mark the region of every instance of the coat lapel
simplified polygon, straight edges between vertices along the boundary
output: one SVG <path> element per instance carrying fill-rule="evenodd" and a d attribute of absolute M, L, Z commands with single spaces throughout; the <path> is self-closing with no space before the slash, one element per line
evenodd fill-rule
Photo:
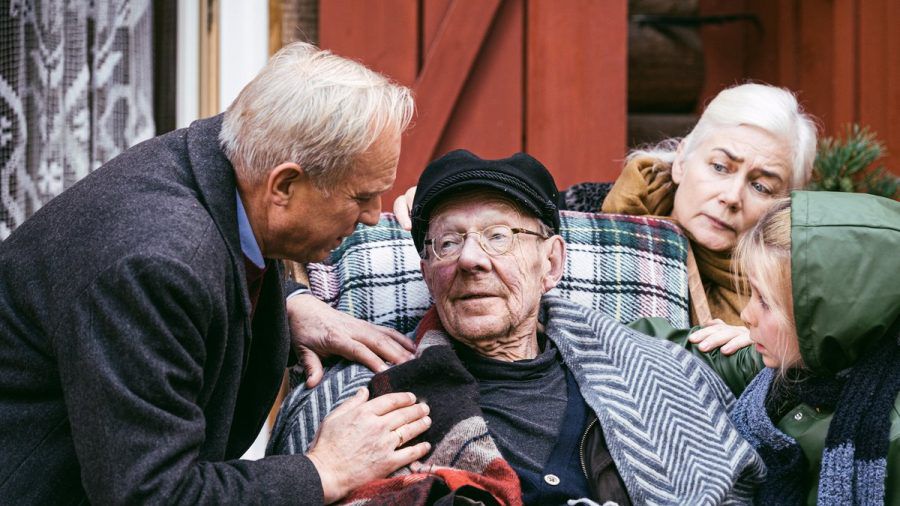
<path fill-rule="evenodd" d="M 189 126 L 187 138 L 188 152 L 192 169 L 200 194 L 200 198 L 210 214 L 227 246 L 238 281 L 236 288 L 245 316 L 251 314 L 251 305 L 248 292 L 245 288 L 247 283 L 239 237 L 237 222 L 237 212 L 235 199 L 236 183 L 234 168 L 221 149 L 218 137 L 221 127 L 223 114 L 196 121 Z M 246 325 L 246 334 L 250 334 L 249 320 Z"/>

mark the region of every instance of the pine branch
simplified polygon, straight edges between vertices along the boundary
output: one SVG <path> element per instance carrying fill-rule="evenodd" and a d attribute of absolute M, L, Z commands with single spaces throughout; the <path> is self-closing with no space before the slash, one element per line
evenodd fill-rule
<path fill-rule="evenodd" d="M 868 128 L 855 124 L 845 126 L 843 137 L 825 138 L 820 141 L 813 171 L 813 181 L 809 184 L 810 189 L 818 190 L 852 192 L 859 191 L 894 198 L 900 189 L 900 179 L 887 172 L 880 166 L 868 172 L 864 172 L 886 153 L 883 143 Z"/>

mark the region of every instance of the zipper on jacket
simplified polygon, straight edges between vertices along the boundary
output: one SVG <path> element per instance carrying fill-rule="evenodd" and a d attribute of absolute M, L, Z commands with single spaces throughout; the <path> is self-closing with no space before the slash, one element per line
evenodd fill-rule
<path fill-rule="evenodd" d="M 585 444 L 589 433 L 593 426 L 597 423 L 598 419 L 595 417 L 589 424 L 585 430 L 582 436 L 579 447 L 580 461 L 583 473 L 586 479 L 590 481 L 586 467 L 585 456 Z"/>

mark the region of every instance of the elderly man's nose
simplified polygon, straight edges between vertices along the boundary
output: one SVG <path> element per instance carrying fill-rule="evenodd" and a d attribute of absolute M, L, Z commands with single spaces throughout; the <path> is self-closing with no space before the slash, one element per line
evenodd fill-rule
<path fill-rule="evenodd" d="M 463 239 L 463 243 L 458 262 L 462 268 L 482 267 L 483 268 L 490 265 L 490 260 L 489 256 L 480 245 L 480 235 L 476 234 L 469 234 Z"/>

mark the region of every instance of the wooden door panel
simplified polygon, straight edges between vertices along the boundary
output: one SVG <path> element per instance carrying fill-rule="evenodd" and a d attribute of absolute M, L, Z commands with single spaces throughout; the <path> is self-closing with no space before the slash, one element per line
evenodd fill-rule
<path fill-rule="evenodd" d="M 832 93 L 830 127 L 833 131 L 855 121 L 858 112 L 857 93 L 857 75 L 856 68 L 859 49 L 857 33 L 858 25 L 858 10 L 857 0 L 836 0 L 833 4 L 830 35 L 827 40 L 819 40 L 819 44 L 826 44 L 833 49 L 830 89 Z"/>
<path fill-rule="evenodd" d="M 419 0 L 380 0 L 376 1 L 344 0 L 325 0 L 320 2 L 319 23 L 320 45 L 338 54 L 360 60 L 369 66 L 405 85 L 412 86 L 418 74 L 418 36 Z"/>
<path fill-rule="evenodd" d="M 624 157 L 626 116 L 627 26 L 627 3 L 623 0 L 571 0 L 564 2 L 553 0 L 528 0 L 526 98 L 526 149 L 552 171 L 560 188 L 584 181 L 612 181 L 619 175 Z"/>
<path fill-rule="evenodd" d="M 859 90 L 859 122 L 870 126 L 887 146 L 888 156 L 881 162 L 896 175 L 900 177 L 900 33 L 896 28 L 896 23 L 900 18 L 900 6 L 896 0 L 867 0 L 860 3 L 860 21 Z"/>
<path fill-rule="evenodd" d="M 500 0 L 457 1 L 450 4 L 424 56 L 421 69 L 413 89 L 416 95 L 418 112 L 415 125 L 408 133 L 400 158 L 400 172 L 395 187 L 404 188 L 414 183 L 422 169 L 432 159 L 458 99 L 466 82 L 500 5 Z"/>
<path fill-rule="evenodd" d="M 449 150 L 464 147 L 486 157 L 502 157 L 525 148 L 548 165 L 561 187 L 584 180 L 613 180 L 618 174 L 625 144 L 625 88 L 626 0 L 574 0 L 563 2 L 544 0 L 327 0 L 320 1 L 321 46 L 359 60 L 415 90 L 418 111 L 411 129 L 405 134 L 395 189 L 384 199 L 384 208 L 389 210 L 394 197 L 413 184 L 427 162 Z"/>
<path fill-rule="evenodd" d="M 801 100 L 804 104 L 816 111 L 819 118 L 828 130 L 832 131 L 835 127 L 834 108 L 833 76 L 835 55 L 833 36 L 833 4 L 827 6 L 818 0 L 802 0 L 797 15 L 802 22 L 798 33 L 799 39 L 797 48 L 798 56 L 796 60 L 798 64 L 799 89 L 802 93 Z"/>
<path fill-rule="evenodd" d="M 486 158 L 496 158 L 505 157 L 523 149 L 523 74 L 524 60 L 522 42 L 524 23 L 524 0 L 505 0 L 502 4 L 466 82 L 433 156 L 437 157 L 453 149 L 464 148 Z"/>

